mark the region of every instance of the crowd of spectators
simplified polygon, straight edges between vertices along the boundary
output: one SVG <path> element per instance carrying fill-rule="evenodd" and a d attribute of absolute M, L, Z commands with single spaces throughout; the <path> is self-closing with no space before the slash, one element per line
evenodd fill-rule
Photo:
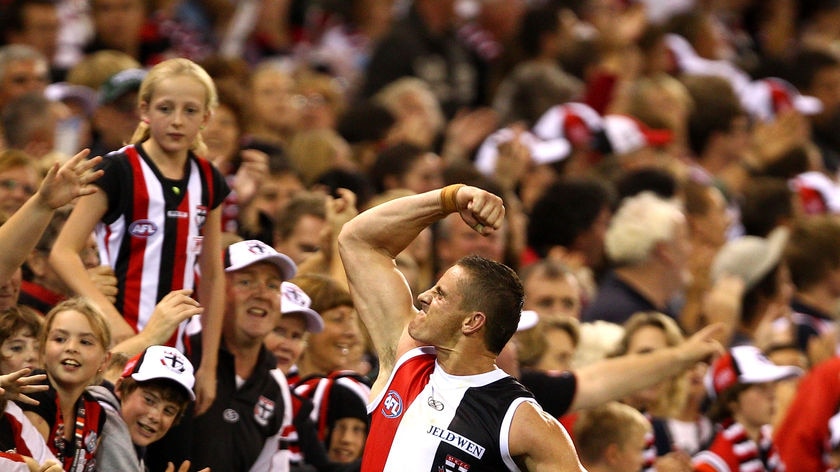
<path fill-rule="evenodd" d="M 244 342 L 237 333 L 241 300 L 223 300 L 220 356 L 237 375 L 217 378 L 219 393 L 207 391 L 198 360 L 200 317 L 166 315 L 166 310 L 209 304 L 199 293 L 151 294 L 158 304 L 146 326 L 112 326 L 111 357 L 101 368 L 112 394 L 126 361 L 153 343 L 178 347 L 196 366 L 198 402 L 180 413 L 193 416 L 137 454 L 153 472 L 192 458 L 221 472 L 282 464 L 281 470 L 348 470 L 357 469 L 369 421 L 362 412 L 379 364 L 353 305 L 336 244 L 342 226 L 360 212 L 389 200 L 463 182 L 503 197 L 507 213 L 501 228 L 485 237 L 453 213 L 422 232 L 395 261 L 416 297 L 463 256 L 474 254 L 509 265 L 524 281 L 525 309 L 536 314 L 500 355 L 498 365 L 523 382 L 566 427 L 589 470 L 840 471 L 840 382 L 836 376 L 840 295 L 840 1 L 748 0 L 0 0 L 0 216 L 6 222 L 38 196 L 42 180 L 57 163 L 75 162 L 84 148 L 101 157 L 131 143 L 141 118 L 142 88 L 155 64 L 181 57 L 200 65 L 213 80 L 212 113 L 202 127 L 200 156 L 213 164 L 230 191 L 220 204 L 221 244 L 275 249 L 298 272 L 280 269 L 280 283 L 264 282 L 285 301 L 265 306 L 278 320 Z M 0 284 L 0 384 L 14 400 L 19 368 L 44 368 L 42 318 L 81 294 L 51 255 L 73 203 L 52 213 L 51 222 L 29 235 L 33 246 Z M 623 389 L 591 380 L 599 373 L 617 371 L 616 358 L 683 352 L 698 337 L 713 338 L 729 352 L 721 358 L 686 363 Z M 191 441 L 222 441 L 212 429 L 232 415 L 223 403 L 248 390 L 250 406 L 278 416 L 257 424 L 248 453 L 198 449 Z M 91 234 L 79 255 L 89 278 L 111 309 L 124 297 L 106 247 Z M 259 373 L 267 357 L 282 373 L 268 400 L 233 367 L 252 362 Z M 225 260 L 227 294 L 243 268 Z M 229 462 L 207 459 L 217 453 L 232 455 Z M 732 436 L 749 446 L 732 451 Z M 54 448 L 56 430 L 43 437 Z"/>

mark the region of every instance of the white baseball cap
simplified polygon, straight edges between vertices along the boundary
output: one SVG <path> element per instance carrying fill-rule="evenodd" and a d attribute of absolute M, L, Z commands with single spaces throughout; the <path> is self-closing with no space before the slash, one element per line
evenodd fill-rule
<path fill-rule="evenodd" d="M 282 296 L 281 309 L 283 315 L 295 313 L 302 313 L 306 322 L 306 326 L 308 331 L 316 333 L 322 331 L 324 327 L 323 321 L 320 315 L 315 311 L 310 308 L 311 304 L 311 298 L 299 287 L 295 284 L 290 282 L 284 281 L 281 285 Z"/>
<path fill-rule="evenodd" d="M 603 117 L 604 131 L 613 155 L 622 155 L 637 151 L 646 147 L 661 147 L 673 141 L 673 133 L 666 129 L 654 129 L 650 128 L 636 118 L 627 115 L 611 114 Z"/>
<path fill-rule="evenodd" d="M 707 373 L 704 382 L 708 393 L 713 398 L 720 394 L 727 389 L 737 384 L 758 384 L 772 382 L 800 376 L 804 373 L 799 367 L 791 366 L 779 366 L 770 361 L 757 347 L 745 345 L 731 348 L 727 353 L 716 359 Z"/>
<path fill-rule="evenodd" d="M 739 277 L 744 281 L 746 290 L 750 290 L 781 261 L 783 252 L 789 236 L 789 230 L 784 227 L 778 227 L 769 233 L 767 238 L 749 235 L 742 236 L 727 242 L 718 252 L 712 262 L 710 274 L 714 282 L 726 275 L 734 275 Z"/>
<path fill-rule="evenodd" d="M 195 382 L 193 365 L 181 352 L 172 347 L 158 345 L 154 345 L 147 348 L 141 353 L 129 360 L 124 369 L 121 378 L 130 377 L 136 381 L 141 382 L 157 379 L 165 379 L 172 380 L 184 388 L 191 400 L 195 400 L 193 388 Z"/>
<path fill-rule="evenodd" d="M 295 275 L 297 268 L 294 262 L 287 255 L 277 252 L 275 249 L 259 240 L 247 240 L 231 244 L 225 251 L 224 258 L 225 272 L 231 272 L 239 270 L 260 261 L 270 262 L 276 265 L 279 269 L 284 280 L 290 279 Z"/>
<path fill-rule="evenodd" d="M 529 132 L 525 131 L 518 134 L 511 128 L 502 128 L 489 136 L 482 142 L 476 154 L 475 168 L 485 175 L 491 175 L 495 174 L 498 158 L 498 146 L 516 138 L 531 151 L 531 161 L 538 165 L 560 162 L 568 157 L 571 152 L 571 145 L 566 139 L 561 137 L 553 139 L 544 140 Z"/>

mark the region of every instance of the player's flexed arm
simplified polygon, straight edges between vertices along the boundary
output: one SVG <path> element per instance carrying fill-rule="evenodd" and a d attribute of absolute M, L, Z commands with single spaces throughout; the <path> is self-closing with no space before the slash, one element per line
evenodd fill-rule
<path fill-rule="evenodd" d="M 406 326 L 416 312 L 407 282 L 397 268 L 394 259 L 425 228 L 450 213 L 458 211 L 468 224 L 482 234 L 487 234 L 499 228 L 504 218 L 504 207 L 501 198 L 476 187 L 453 185 L 442 189 L 393 200 L 362 213 L 344 225 L 339 238 L 339 249 L 356 309 L 368 330 L 380 361 L 380 374 L 370 395 L 375 396 L 387 380 L 397 358 L 406 351 L 418 345 L 407 335 Z"/>

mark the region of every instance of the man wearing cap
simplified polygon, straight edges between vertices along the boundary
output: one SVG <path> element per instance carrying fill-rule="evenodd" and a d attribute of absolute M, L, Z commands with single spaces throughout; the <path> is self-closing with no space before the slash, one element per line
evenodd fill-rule
<path fill-rule="evenodd" d="M 91 156 L 102 155 L 121 148 L 129 141 L 140 119 L 139 114 L 137 93 L 146 74 L 144 69 L 127 69 L 113 75 L 104 82 L 99 90 L 98 106 L 92 115 L 92 123 L 95 137 L 91 150 Z"/>
<path fill-rule="evenodd" d="M 100 386 L 89 387 L 88 392 L 106 406 L 105 411 L 108 416 L 102 436 L 102 444 L 97 450 L 96 464 L 100 470 L 118 470 L 124 472 L 145 471 L 144 458 L 145 450 L 148 445 L 161 439 L 184 414 L 195 397 L 193 387 L 195 382 L 193 365 L 178 349 L 166 346 L 155 345 L 148 348 L 128 361 L 115 386 L 115 396 L 107 388 Z"/>
<path fill-rule="evenodd" d="M 716 360 L 708 370 L 705 381 L 708 392 L 713 401 L 708 414 L 711 420 L 719 425 L 718 432 L 708 449 L 697 453 L 692 460 L 695 472 L 717 472 L 751 470 L 758 472 L 784 471 L 785 467 L 772 440 L 771 429 L 775 403 L 775 382 L 803 375 L 800 368 L 792 366 L 779 366 L 771 362 L 755 346 L 737 346 Z"/>
<path fill-rule="evenodd" d="M 215 472 L 256 470 L 261 453 L 269 457 L 275 452 L 264 447 L 266 441 L 291 422 L 292 417 L 290 392 L 284 376 L 276 367 L 276 361 L 263 344 L 266 335 L 273 330 L 281 312 L 282 283 L 296 273 L 296 267 L 292 260 L 260 241 L 249 240 L 234 243 L 225 250 L 224 260 L 226 279 L 226 301 L 217 372 L 217 396 L 206 413 L 193 420 L 192 463 L 199 468 L 209 466 Z M 191 338 L 191 358 L 195 363 L 201 360 L 200 334 Z"/>

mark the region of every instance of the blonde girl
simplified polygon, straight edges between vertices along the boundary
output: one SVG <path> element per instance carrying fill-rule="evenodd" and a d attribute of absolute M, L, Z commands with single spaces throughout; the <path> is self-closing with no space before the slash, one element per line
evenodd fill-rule
<path fill-rule="evenodd" d="M 106 418 L 103 408 L 94 398 L 85 392 L 86 387 L 100 382 L 102 372 L 109 358 L 111 335 L 107 322 L 99 310 L 86 300 L 75 298 L 57 304 L 47 315 L 40 336 L 40 347 L 49 383 L 49 390 L 32 394 L 33 398 L 39 401 L 39 405 L 21 404 L 26 416 L 45 439 L 49 448 L 63 466 L 64 470 L 69 472 L 95 470 L 95 456 Z"/>
<path fill-rule="evenodd" d="M 206 148 L 200 134 L 218 101 L 215 86 L 206 71 L 190 60 L 181 58 L 164 61 L 152 68 L 142 83 L 137 97 L 141 120 L 129 144 L 103 157 L 104 176 L 96 183 L 102 191 L 79 200 L 55 243 L 49 260 L 66 284 L 77 293 L 88 298 L 104 312 L 117 343 L 131 337 L 138 345 L 120 352 L 138 352 L 149 344 L 167 344 L 184 350 L 186 320 L 169 339 L 150 339 L 132 336 L 148 325 L 155 306 L 170 292 L 188 300 L 195 283 L 197 261 L 201 276 L 197 285 L 199 298 L 204 307 L 201 320 L 203 353 L 200 368 L 196 375 L 197 413 L 207 409 L 215 396 L 215 373 L 220 334 L 224 284 L 220 254 L 221 214 L 220 205 L 229 192 L 222 175 L 202 156 Z M 101 260 L 113 268 L 119 283 L 116 303 L 109 302 L 85 274 L 80 254 L 91 231 L 95 231 Z"/>

